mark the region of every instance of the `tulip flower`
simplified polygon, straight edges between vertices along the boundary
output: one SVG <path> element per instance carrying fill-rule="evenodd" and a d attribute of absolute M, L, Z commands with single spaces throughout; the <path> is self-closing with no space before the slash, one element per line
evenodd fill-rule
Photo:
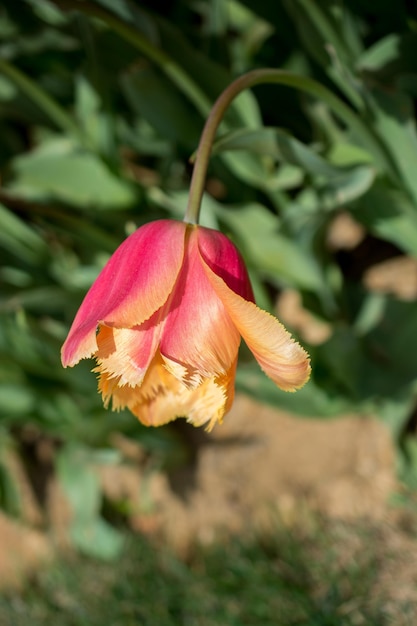
<path fill-rule="evenodd" d="M 127 407 L 144 425 L 159 426 L 182 416 L 196 426 L 205 424 L 208 431 L 221 420 L 232 405 L 239 344 L 242 337 L 264 371 L 282 390 L 293 391 L 304 385 L 311 373 L 308 355 L 276 318 L 256 306 L 245 265 L 237 249 L 227 237 L 214 230 L 197 225 L 210 153 L 218 126 L 229 104 L 243 89 L 262 82 L 280 82 L 284 84 L 297 84 L 297 78 L 279 70 L 252 70 L 233 81 L 217 99 L 203 129 L 196 155 L 184 222 L 161 220 L 144 225 L 126 239 L 112 256 L 87 294 L 75 318 L 62 349 L 62 362 L 65 367 L 74 365 L 84 358 L 94 357 L 104 404 L 116 410 Z"/>
<path fill-rule="evenodd" d="M 307 354 L 276 318 L 256 306 L 244 262 L 237 249 L 227 237 L 220 232 L 193 224 L 166 219 L 149 223 L 139 228 L 123 242 L 110 259 L 89 291 L 79 309 L 62 349 L 62 362 L 65 367 L 74 365 L 84 358 L 94 357 L 104 404 L 117 410 L 127 407 L 143 424 L 157 426 L 185 416 L 194 426 L 205 425 L 209 431 L 230 409 L 234 394 L 234 383 L 239 345 L 242 337 L 265 373 L 282 389 L 292 391 L 302 386 L 309 377 L 310 366 Z"/>

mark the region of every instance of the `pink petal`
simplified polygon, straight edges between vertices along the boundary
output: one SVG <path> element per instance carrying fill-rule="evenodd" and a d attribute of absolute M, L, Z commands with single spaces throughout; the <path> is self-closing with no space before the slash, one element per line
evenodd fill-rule
<path fill-rule="evenodd" d="M 206 378 L 227 372 L 231 365 L 235 361 L 240 341 L 240 336 L 223 304 L 214 290 L 203 268 L 198 250 L 198 234 L 201 227 L 189 226 L 187 231 L 186 248 L 183 265 L 173 292 L 166 321 L 164 325 L 160 347 L 161 354 L 171 361 L 186 367 L 188 377 Z"/>
<path fill-rule="evenodd" d="M 96 329 L 99 322 L 120 328 L 130 328 L 140 324 L 146 320 L 165 303 L 175 283 L 183 261 L 186 224 L 170 220 L 160 220 L 142 226 L 122 243 L 112 256 L 88 292 L 78 311 L 62 349 L 62 362 L 65 367 L 75 365 L 80 359 L 89 357 L 97 350 Z"/>
<path fill-rule="evenodd" d="M 211 284 L 226 308 L 231 318 L 254 356 L 265 373 L 282 389 L 288 391 L 293 391 L 307 383 L 310 373 L 310 368 L 308 355 L 278 320 L 268 313 L 260 309 L 253 303 L 246 300 L 232 291 L 221 277 L 217 275 L 208 265 L 204 263 L 205 269 Z"/>
<path fill-rule="evenodd" d="M 222 233 L 212 229 L 200 227 L 198 230 L 198 243 L 199 251 L 205 262 L 215 274 L 221 278 L 232 291 L 240 295 L 246 300 L 254 302 L 254 298 L 252 289 L 244 261 L 235 245 Z"/>

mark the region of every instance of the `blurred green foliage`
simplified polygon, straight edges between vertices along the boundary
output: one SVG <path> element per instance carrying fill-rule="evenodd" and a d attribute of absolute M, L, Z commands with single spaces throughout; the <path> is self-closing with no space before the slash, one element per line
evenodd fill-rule
<path fill-rule="evenodd" d="M 167 550 L 166 546 L 152 546 L 145 538 L 137 537 L 129 541 L 129 550 L 116 562 L 97 565 L 95 561 L 78 556 L 69 563 L 59 563 L 49 570 L 37 573 L 35 583 L 25 589 L 24 593 L 0 594 L 0 612 L 4 624 L 17 626 L 53 624 L 58 623 L 62 626 L 178 626 L 188 624 L 199 626 L 254 626 L 260 624 L 264 626 L 355 626 L 360 623 L 369 626 L 413 626 L 416 618 L 416 605 L 410 597 L 408 587 L 397 593 L 398 601 L 394 601 L 386 588 L 386 579 L 402 584 L 405 577 L 397 578 L 404 562 L 409 563 L 409 553 L 395 551 L 387 542 L 389 534 L 381 529 L 361 524 L 349 525 L 302 519 L 302 528 L 285 529 L 278 522 L 273 537 L 253 535 L 244 541 L 235 539 L 221 545 L 194 549 L 185 563 Z M 385 575 L 381 582 L 381 565 Z"/>
<path fill-rule="evenodd" d="M 370 290 L 363 281 L 364 272 L 377 260 L 417 254 L 417 138 L 414 119 L 417 90 L 417 23 L 411 3 L 299 0 L 152 1 L 104 0 L 4 0 L 0 9 L 0 317 L 0 452 L 17 444 L 21 430 L 29 423 L 58 443 L 57 469 L 75 512 L 73 542 L 89 551 L 82 524 L 96 537 L 95 550 L 108 557 L 118 548 L 119 538 L 100 516 L 100 494 L 90 468 L 96 454 L 109 448 L 109 433 L 119 431 L 150 446 L 158 445 L 130 414 L 104 411 L 88 362 L 72 370 L 62 370 L 58 353 L 82 297 L 116 246 L 140 224 L 162 217 L 180 217 L 184 210 L 191 168 L 188 164 L 213 101 L 235 76 L 258 67 L 283 68 L 299 75 L 295 88 L 274 85 L 258 87 L 239 96 L 228 113 L 213 152 L 202 222 L 223 229 L 238 245 L 247 261 L 259 302 L 272 309 L 275 295 L 285 288 L 297 289 L 308 312 L 331 326 L 331 336 L 321 345 L 307 346 L 312 356 L 313 380 L 299 393 L 289 396 L 276 389 L 244 354 L 237 378 L 238 388 L 299 414 L 329 416 L 348 410 L 375 413 L 387 422 L 400 443 L 413 419 L 417 386 L 417 302 Z M 329 232 L 339 212 L 348 212 L 366 231 L 359 250 L 334 252 L 328 245 Z M 0 504 L 12 512 L 18 509 L 11 480 L 0 456 Z M 314 98 L 309 87 L 312 78 L 326 88 Z"/>

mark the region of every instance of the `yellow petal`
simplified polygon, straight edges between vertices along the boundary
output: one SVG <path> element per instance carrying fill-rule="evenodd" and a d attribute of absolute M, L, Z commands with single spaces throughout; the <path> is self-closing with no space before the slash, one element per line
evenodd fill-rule
<path fill-rule="evenodd" d="M 188 400 L 187 420 L 197 427 L 207 423 L 206 429 L 209 433 L 216 423 L 221 423 L 224 417 L 228 412 L 232 405 L 234 397 L 234 387 L 237 358 L 227 373 L 221 376 L 213 378 L 207 380 L 190 394 Z"/>
<path fill-rule="evenodd" d="M 191 388 L 176 378 L 166 367 L 161 355 L 157 354 L 150 367 L 141 386 L 133 387 L 121 384 L 119 379 L 112 378 L 105 372 L 100 372 L 99 388 L 106 406 L 112 401 L 112 409 L 117 410 L 127 407 L 144 424 L 148 426 L 159 426 L 182 417 L 197 427 L 207 423 L 207 430 L 211 430 L 215 423 L 222 421 L 224 415 L 230 408 L 233 398 L 236 363 L 235 361 L 227 373 L 219 376 L 206 379 L 199 385 Z"/>
<path fill-rule="evenodd" d="M 136 328 L 122 329 L 100 325 L 96 340 L 97 340 L 98 349 L 95 355 L 99 365 L 97 371 L 104 372 L 111 377 L 117 377 L 121 385 L 135 386 L 140 385 L 155 354 L 160 336 L 161 328 L 158 311 L 151 318 Z"/>

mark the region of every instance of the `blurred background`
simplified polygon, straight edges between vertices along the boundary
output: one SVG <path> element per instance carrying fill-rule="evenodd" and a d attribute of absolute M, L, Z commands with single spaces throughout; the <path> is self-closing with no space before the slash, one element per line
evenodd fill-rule
<path fill-rule="evenodd" d="M 417 6 L 413 1 L 310 0 L 3 0 L 0 9 L 0 514 L 0 624 L 40 624 L 53 619 L 63 625 L 172 624 L 232 624 L 295 625 L 414 624 L 417 616 L 417 418 L 417 137 L 415 125 L 417 86 Z M 259 67 L 282 68 L 296 75 L 293 86 L 261 85 L 240 95 L 229 109 L 210 162 L 201 223 L 222 230 L 237 244 L 247 263 L 259 306 L 276 314 L 311 353 L 313 373 L 310 383 L 297 394 L 283 394 L 264 376 L 243 345 L 237 377 L 237 400 L 230 416 L 210 436 L 180 421 L 157 430 L 142 427 L 130 413 L 104 410 L 90 361 L 64 371 L 59 352 L 81 300 L 113 251 L 127 235 L 151 219 L 183 217 L 192 167 L 190 160 L 214 100 L 235 77 Z"/>

